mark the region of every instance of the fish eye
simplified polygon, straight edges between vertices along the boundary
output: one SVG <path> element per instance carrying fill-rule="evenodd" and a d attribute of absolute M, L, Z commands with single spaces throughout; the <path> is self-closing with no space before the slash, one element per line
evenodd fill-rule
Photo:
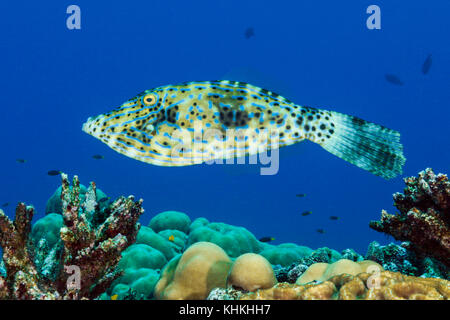
<path fill-rule="evenodd" d="M 153 94 L 146 94 L 148 95 L 144 96 L 143 101 L 146 106 L 154 105 L 156 103 L 157 99 L 157 97 Z"/>

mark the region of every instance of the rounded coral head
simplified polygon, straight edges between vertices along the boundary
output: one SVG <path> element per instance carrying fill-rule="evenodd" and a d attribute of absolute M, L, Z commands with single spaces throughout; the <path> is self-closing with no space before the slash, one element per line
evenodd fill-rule
<path fill-rule="evenodd" d="M 277 282 L 273 269 L 269 261 L 259 254 L 249 253 L 240 256 L 235 260 L 227 280 L 228 287 L 230 286 L 248 291 L 254 291 L 258 289 L 265 289 L 273 287 Z"/>
<path fill-rule="evenodd" d="M 226 280 L 231 264 L 231 260 L 223 249 L 213 243 L 207 242 L 198 242 L 187 249 L 182 256 L 178 256 L 172 259 L 166 266 L 163 271 L 160 279 L 155 288 L 154 296 L 158 299 L 172 300 L 201 299 L 206 299 L 210 291 L 214 288 L 219 287 L 224 288 L 226 284 Z"/>

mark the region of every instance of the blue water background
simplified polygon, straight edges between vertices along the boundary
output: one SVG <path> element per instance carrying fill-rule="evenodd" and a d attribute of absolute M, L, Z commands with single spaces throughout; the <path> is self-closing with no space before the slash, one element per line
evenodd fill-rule
<path fill-rule="evenodd" d="M 369 229 L 368 222 L 380 218 L 381 208 L 393 213 L 392 194 L 403 189 L 402 177 L 386 181 L 337 158 L 316 145 L 306 142 L 282 149 L 279 174 L 272 176 L 259 176 L 259 167 L 206 165 L 176 168 L 149 165 L 118 154 L 99 141 L 81 131 L 81 125 L 88 117 L 109 111 L 143 90 L 162 85 L 186 81 L 223 79 L 227 75 L 249 79 L 300 104 L 324 108 L 354 115 L 401 131 L 406 159 L 403 176 L 415 175 L 421 170 L 431 166 L 436 172 L 449 172 L 450 157 L 449 138 L 450 64 L 449 20 L 450 2 L 446 1 L 274 1 L 107 1 L 1 1 L 0 6 L 0 78 L 1 108 L 0 203 L 12 203 L 4 210 L 13 217 L 13 205 L 20 201 L 36 206 L 36 219 L 44 215 L 46 201 L 60 183 L 60 178 L 46 175 L 48 170 L 61 170 L 71 175 L 77 174 L 86 186 L 92 180 L 112 198 L 131 194 L 143 199 L 146 212 L 140 221 L 145 225 L 156 213 L 166 210 L 178 210 L 186 213 L 193 219 L 199 217 L 246 227 L 258 237 L 271 236 L 276 238 L 275 243 L 292 242 L 314 248 L 326 246 L 340 250 L 350 247 L 364 254 L 369 243 L 374 240 L 388 244 L 392 239 Z M 82 17 L 81 30 L 67 30 L 66 25 L 66 8 L 71 4 L 80 5 Z M 381 7 L 382 30 L 368 30 L 366 9 L 371 3 Z M 428 76 L 421 73 L 422 63 L 431 52 L 433 63 Z M 386 73 L 396 74 L 405 84 L 397 87 L 384 79 Z M 254 28 L 255 36 L 247 40 L 244 35 L 248 27 Z M 93 154 L 104 154 L 104 160 L 92 159 Z M 304 217 L 300 213 L 311 209 L 312 215 Z M 27 159 L 26 164 L 16 163 L 18 158 Z M 338 221 L 329 220 L 330 215 L 340 216 Z M 325 229 L 325 234 L 316 233 L 317 228 Z M 299 193 L 306 193 L 306 198 L 295 197 Z"/>

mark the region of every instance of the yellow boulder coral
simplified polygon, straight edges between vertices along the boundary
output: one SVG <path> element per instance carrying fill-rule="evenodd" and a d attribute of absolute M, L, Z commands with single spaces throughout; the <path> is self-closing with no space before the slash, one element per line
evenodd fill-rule
<path fill-rule="evenodd" d="M 318 284 L 311 284 L 302 285 L 296 284 L 280 283 L 269 289 L 265 289 L 241 295 L 240 300 L 327 300 L 331 299 L 348 300 L 446 300 L 450 299 L 450 281 L 437 278 L 423 278 L 404 275 L 398 272 L 383 271 L 373 274 L 365 273 L 361 273 L 355 276 L 347 274 L 343 274 L 337 275 L 328 280 Z"/>
<path fill-rule="evenodd" d="M 379 272 L 383 270 L 382 266 L 377 263 L 373 261 L 367 260 L 356 262 L 346 259 L 341 259 L 331 264 L 325 263 L 317 263 L 312 265 L 297 279 L 296 284 L 305 284 L 314 281 L 325 281 L 337 275 L 343 274 L 356 275 L 365 272 L 371 273 L 375 271 Z"/>
<path fill-rule="evenodd" d="M 249 253 L 240 256 L 235 260 L 227 280 L 228 286 L 230 286 L 243 289 L 247 291 L 253 291 L 257 289 L 264 289 L 273 287 L 277 282 L 274 272 L 271 265 L 268 260 L 259 254 Z"/>
<path fill-rule="evenodd" d="M 163 271 L 160 279 L 155 288 L 154 295 L 157 299 L 174 300 L 197 299 L 205 299 L 213 288 L 220 287 L 224 288 L 226 285 L 226 280 L 232 263 L 225 251 L 215 244 L 207 242 L 198 242 L 189 247 L 181 256 L 170 261 Z"/>

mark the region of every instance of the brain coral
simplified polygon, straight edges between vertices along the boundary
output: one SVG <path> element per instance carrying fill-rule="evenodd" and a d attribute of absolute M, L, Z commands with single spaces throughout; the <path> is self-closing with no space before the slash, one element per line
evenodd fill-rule
<path fill-rule="evenodd" d="M 450 282 L 444 279 L 430 278 L 422 278 L 403 275 L 400 273 L 387 271 L 383 271 L 378 274 L 361 273 L 355 276 L 346 274 L 337 275 L 327 281 L 317 284 L 308 284 L 304 285 L 294 284 L 280 283 L 269 289 L 258 290 L 255 292 L 242 294 L 238 297 L 243 300 L 327 300 L 331 299 L 348 300 L 448 300 L 450 297 Z"/>
<path fill-rule="evenodd" d="M 317 263 L 312 265 L 297 279 L 296 284 L 305 284 L 314 281 L 325 281 L 337 275 L 343 274 L 356 275 L 363 272 L 382 271 L 383 269 L 379 264 L 373 261 L 365 260 L 356 262 L 346 259 L 341 259 L 331 264 L 325 263 Z"/>
<path fill-rule="evenodd" d="M 271 265 L 264 257 L 258 254 L 248 253 L 240 256 L 235 260 L 232 267 L 227 280 L 227 285 L 236 288 L 241 288 L 247 291 L 253 291 L 257 289 L 271 288 L 275 285 L 277 281 Z"/>
<path fill-rule="evenodd" d="M 181 212 L 175 211 L 166 211 L 158 214 L 152 218 L 148 226 L 153 229 L 157 233 L 163 230 L 172 229 L 181 231 L 188 234 L 191 222 L 190 218 L 185 214 Z"/>
<path fill-rule="evenodd" d="M 212 243 L 204 242 L 200 242 L 191 246 L 184 252 L 182 256 L 178 256 L 171 260 L 166 266 L 163 271 L 160 279 L 155 288 L 154 294 L 157 299 L 173 300 L 196 299 L 205 299 L 213 288 L 226 286 L 226 279 L 231 266 L 231 261 L 225 252 L 218 246 Z"/>
<path fill-rule="evenodd" d="M 253 234 L 243 227 L 238 227 L 222 223 L 209 223 L 205 225 L 198 223 L 197 227 L 191 229 L 188 239 L 188 246 L 197 242 L 212 242 L 220 247 L 231 257 L 237 257 L 245 253 L 258 253 L 261 249 L 261 243 L 257 240 Z"/>

